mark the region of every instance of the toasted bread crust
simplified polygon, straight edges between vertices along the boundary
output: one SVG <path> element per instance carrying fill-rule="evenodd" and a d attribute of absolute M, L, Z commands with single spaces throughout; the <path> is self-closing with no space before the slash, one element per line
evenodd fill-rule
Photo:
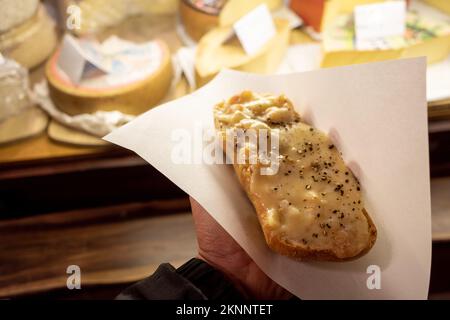
<path fill-rule="evenodd" d="M 249 191 L 251 174 L 251 167 L 246 165 L 233 165 L 236 174 L 241 184 L 254 207 L 268 246 L 274 251 L 280 254 L 296 259 L 304 261 L 314 260 L 315 261 L 332 261 L 341 262 L 354 260 L 366 254 L 372 248 L 376 241 L 377 237 L 377 230 L 372 220 L 366 210 L 364 210 L 364 214 L 368 221 L 370 238 L 366 248 L 356 256 L 344 259 L 337 257 L 333 251 L 329 250 L 315 250 L 310 248 L 306 245 L 297 242 L 295 243 L 290 242 L 280 236 L 282 234 L 272 232 L 266 221 L 266 215 L 267 209 L 265 208 L 261 199 Z"/>

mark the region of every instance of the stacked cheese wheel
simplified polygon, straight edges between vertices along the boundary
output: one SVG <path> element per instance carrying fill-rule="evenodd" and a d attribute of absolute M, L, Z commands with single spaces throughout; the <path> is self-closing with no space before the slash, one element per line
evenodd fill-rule
<path fill-rule="evenodd" d="M 58 60 L 60 52 L 58 50 L 48 62 L 46 68 L 46 77 L 48 81 L 51 97 L 57 108 L 70 115 L 74 115 L 86 113 L 93 113 L 100 110 L 105 111 L 119 111 L 126 114 L 137 115 L 146 111 L 160 101 L 165 95 L 170 87 L 172 79 L 172 64 L 168 46 L 162 40 L 155 40 L 152 44 L 152 52 L 147 64 L 143 69 L 130 73 L 115 75 L 105 75 L 83 80 L 78 84 L 73 83 L 59 67 Z"/>
<path fill-rule="evenodd" d="M 28 68 L 32 68 L 43 62 L 51 53 L 56 46 L 57 38 L 55 27 L 53 22 L 47 13 L 44 7 L 40 5 L 39 0 L 0 0 L 0 51 L 6 56 L 18 62 L 22 65 Z"/>

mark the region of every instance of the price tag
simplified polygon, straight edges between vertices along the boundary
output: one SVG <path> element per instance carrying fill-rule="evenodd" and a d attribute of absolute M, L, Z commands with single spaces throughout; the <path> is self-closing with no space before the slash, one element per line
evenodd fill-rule
<path fill-rule="evenodd" d="M 234 25 L 234 31 L 246 53 L 249 55 L 254 55 L 271 39 L 275 36 L 276 30 L 273 19 L 267 5 L 262 4 L 238 20 Z"/>
<path fill-rule="evenodd" d="M 402 0 L 403 1 L 391 1 L 366 5 L 360 5 L 355 7 L 354 14 L 355 24 L 356 44 L 357 48 L 366 48 L 370 42 L 393 36 L 400 36 L 404 35 L 406 27 L 406 2 Z"/>
<path fill-rule="evenodd" d="M 65 35 L 63 41 L 58 61 L 58 65 L 74 84 L 79 84 L 86 70 L 90 68 L 99 70 L 101 72 L 106 73 L 110 72 L 102 64 L 100 55 L 96 49 L 86 41 L 83 45 L 71 35 Z"/>

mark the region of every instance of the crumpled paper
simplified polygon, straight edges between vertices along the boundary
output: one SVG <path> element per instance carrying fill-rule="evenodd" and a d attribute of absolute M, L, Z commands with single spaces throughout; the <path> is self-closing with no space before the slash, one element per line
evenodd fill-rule
<path fill-rule="evenodd" d="M 83 131 L 98 137 L 102 137 L 114 130 L 129 122 L 135 118 L 135 116 L 124 114 L 118 111 L 112 111 L 108 112 L 104 111 L 100 111 L 90 114 L 83 114 L 71 116 L 59 110 L 54 104 L 49 95 L 47 82 L 44 80 L 34 86 L 34 90 L 30 94 L 32 100 L 37 104 L 51 117 L 58 122 L 71 128 Z"/>

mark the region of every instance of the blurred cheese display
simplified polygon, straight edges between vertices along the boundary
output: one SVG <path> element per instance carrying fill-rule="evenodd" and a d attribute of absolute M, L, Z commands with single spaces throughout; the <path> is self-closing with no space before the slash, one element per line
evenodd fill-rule
<path fill-rule="evenodd" d="M 45 8 L 40 4 L 39 0 L 0 0 L 0 52 L 7 57 L 16 61 L 26 68 L 33 68 L 45 61 L 55 48 L 57 41 L 57 36 L 54 23 L 48 15 Z"/>
<path fill-rule="evenodd" d="M 295 12 L 304 20 L 306 24 L 313 28 L 317 32 L 322 32 L 323 28 L 329 21 L 334 19 L 337 15 L 344 14 L 351 14 L 357 5 L 370 4 L 385 1 L 383 0 L 290 0 L 290 7 Z"/>
<path fill-rule="evenodd" d="M 97 33 L 105 29 L 118 25 L 126 19 L 133 16 L 140 15 L 148 15 L 153 14 L 157 15 L 174 14 L 178 7 L 178 0 L 56 0 L 61 7 L 62 17 L 72 14 L 76 14 L 76 10 L 67 12 L 67 8 L 72 5 L 77 5 L 80 11 L 81 18 L 80 21 L 80 28 L 75 28 L 71 31 L 78 35 L 93 34 Z"/>
<path fill-rule="evenodd" d="M 77 39 L 77 45 L 102 65 L 101 70 L 88 63 L 78 84 L 74 82 L 60 66 L 69 65 L 66 61 L 61 61 L 61 48 L 57 51 L 47 63 L 45 72 L 49 87 L 50 96 L 56 107 L 69 115 L 75 115 L 100 111 L 119 111 L 125 114 L 137 115 L 146 111 L 160 101 L 165 95 L 170 87 L 172 79 L 172 64 L 169 49 L 166 43 L 161 39 L 139 44 L 123 40 L 114 36 L 101 43 L 88 39 Z"/>
<path fill-rule="evenodd" d="M 180 0 L 180 17 L 187 33 L 193 40 L 198 41 L 202 38 L 201 37 L 211 30 L 216 27 L 222 27 L 231 25 L 260 4 L 266 4 L 270 10 L 275 11 L 283 6 L 283 0 L 196 0 Z"/>
<path fill-rule="evenodd" d="M 43 111 L 33 105 L 28 94 L 28 74 L 26 69 L 13 60 L 4 59 L 0 53 L 0 144 L 8 143 L 13 141 L 20 140 L 36 135 L 43 132 L 47 126 L 48 122 L 48 117 Z"/>
<path fill-rule="evenodd" d="M 0 8 L 2 9 L 0 15 L 0 34 L 22 24 L 36 14 L 39 6 L 39 0 L 0 0 Z"/>
<path fill-rule="evenodd" d="M 212 79 L 221 69 L 226 68 L 249 72 L 262 73 L 274 73 L 284 58 L 289 42 L 290 30 L 290 26 L 288 21 L 280 19 L 275 19 L 276 35 L 270 40 L 254 55 L 247 55 L 237 38 L 228 39 L 232 31 L 232 27 L 222 27 L 214 29 L 204 36 L 199 43 L 197 50 L 195 64 L 197 85 L 202 85 Z"/>
<path fill-rule="evenodd" d="M 427 3 L 447 13 L 448 14 L 450 14 L 450 1 L 446 0 L 423 0 Z"/>
<path fill-rule="evenodd" d="M 330 67 L 361 63 L 366 63 L 386 60 L 422 56 L 426 56 L 429 64 L 435 63 L 446 59 L 450 53 L 450 18 L 444 14 L 433 9 L 417 1 L 413 1 L 406 15 L 406 31 L 404 35 L 385 37 L 372 42 L 369 47 L 359 51 L 356 46 L 355 35 L 354 19 L 352 14 L 345 14 L 339 15 L 326 25 L 323 34 L 323 54 L 321 67 Z"/>

